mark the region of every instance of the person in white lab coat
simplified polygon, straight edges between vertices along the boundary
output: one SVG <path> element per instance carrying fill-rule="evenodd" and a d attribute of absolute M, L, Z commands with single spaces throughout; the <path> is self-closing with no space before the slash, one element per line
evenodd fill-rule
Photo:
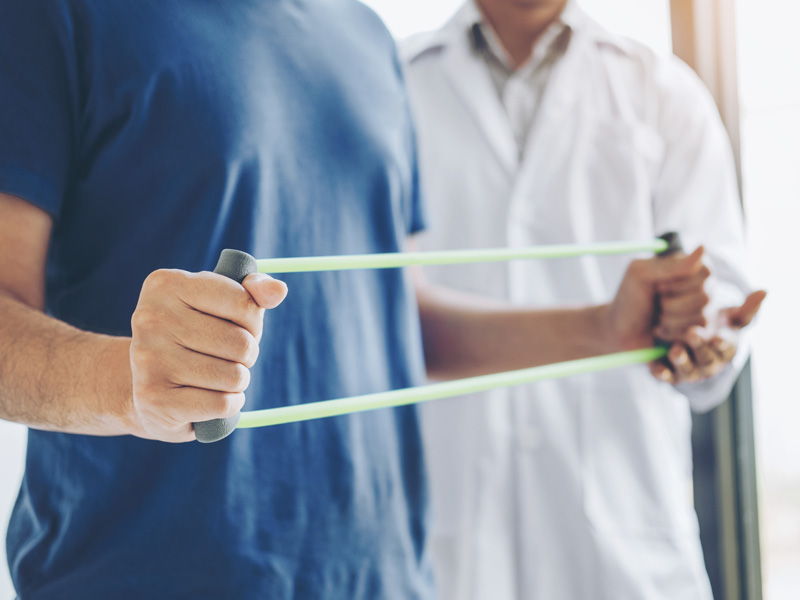
<path fill-rule="evenodd" d="M 401 46 L 417 129 L 423 188 L 427 197 L 430 228 L 416 243 L 425 250 L 650 239 L 665 231 L 678 230 L 688 248 L 704 243 L 715 279 L 707 289 L 716 310 L 709 317 L 749 322 L 764 294 L 744 295 L 742 220 L 731 148 L 710 95 L 686 65 L 602 29 L 571 0 L 470 0 L 443 29 L 411 38 Z M 443 600 L 590 600 L 710 599 L 711 593 L 702 555 L 691 491 L 690 409 L 705 412 L 724 400 L 747 356 L 742 347 L 728 365 L 736 349 L 709 330 L 695 330 L 670 350 L 670 365 L 630 368 L 492 392 L 471 399 L 433 403 L 423 408 L 423 430 L 432 483 L 435 520 L 432 546 Z M 610 300 L 624 274 L 629 257 L 588 257 L 573 259 L 430 268 L 424 281 L 522 306 L 593 304 Z"/>

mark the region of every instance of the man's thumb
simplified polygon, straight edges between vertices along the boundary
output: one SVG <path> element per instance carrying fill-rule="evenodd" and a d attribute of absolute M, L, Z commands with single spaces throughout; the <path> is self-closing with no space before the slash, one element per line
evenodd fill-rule
<path fill-rule="evenodd" d="M 247 276 L 241 284 L 250 294 L 254 300 L 261 308 L 270 309 L 274 308 L 280 304 L 285 298 L 288 292 L 288 286 L 282 281 L 274 279 L 268 275 L 260 273 L 255 273 Z"/>

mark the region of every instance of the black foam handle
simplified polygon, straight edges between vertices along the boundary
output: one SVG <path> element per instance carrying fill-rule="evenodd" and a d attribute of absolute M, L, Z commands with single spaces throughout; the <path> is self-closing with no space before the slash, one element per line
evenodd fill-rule
<path fill-rule="evenodd" d="M 226 249 L 222 252 L 213 273 L 224 275 L 240 284 L 249 274 L 257 272 L 257 263 L 255 258 L 248 254 L 237 250 Z M 215 419 L 203 422 L 193 423 L 196 438 L 199 442 L 206 443 L 216 442 L 230 435 L 238 425 L 240 414 L 223 419 Z"/>
<path fill-rule="evenodd" d="M 684 252 L 683 246 L 678 232 L 666 232 L 658 237 L 668 243 L 668 247 L 663 251 L 658 253 L 659 256 L 668 256 L 676 253 L 680 253 Z"/>
<path fill-rule="evenodd" d="M 664 240 L 668 243 L 668 247 L 664 250 L 658 253 L 658 256 L 665 257 L 678 253 L 683 253 L 684 249 L 678 232 L 667 232 L 659 236 L 659 238 Z M 672 345 L 672 342 L 658 338 L 655 338 L 655 345 L 661 347 L 669 349 Z M 659 298 L 657 305 L 660 308 L 660 300 Z"/>

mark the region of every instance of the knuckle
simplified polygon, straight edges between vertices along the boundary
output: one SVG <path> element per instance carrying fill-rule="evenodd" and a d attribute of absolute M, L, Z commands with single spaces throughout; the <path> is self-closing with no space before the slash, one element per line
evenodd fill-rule
<path fill-rule="evenodd" d="M 132 331 L 135 333 L 139 331 L 145 331 L 155 328 L 157 319 L 154 312 L 154 311 L 146 307 L 138 307 L 134 312 L 131 318 L 131 323 Z"/>
<path fill-rule="evenodd" d="M 248 368 L 241 364 L 236 363 L 232 365 L 229 377 L 229 384 L 232 392 L 244 392 L 250 384 L 250 372 Z"/>
<path fill-rule="evenodd" d="M 164 312 L 149 306 L 136 308 L 131 318 L 131 329 L 134 336 L 149 336 L 155 334 L 162 334 L 167 330 L 170 323 L 170 317 Z"/>
<path fill-rule="evenodd" d="M 244 352 L 243 357 L 242 364 L 248 368 L 252 368 L 256 364 L 260 351 L 259 345 L 252 336 L 248 335 L 247 346 Z"/>
<path fill-rule="evenodd" d="M 226 409 L 224 413 L 224 418 L 230 417 L 238 413 L 242 409 L 244 402 L 244 396 L 241 392 L 236 394 L 226 394 Z"/>
<path fill-rule="evenodd" d="M 141 382 L 135 386 L 134 393 L 134 403 L 138 412 L 151 421 L 162 421 L 166 419 L 163 407 L 164 402 L 163 391 L 160 387 L 153 382 Z"/>
<path fill-rule="evenodd" d="M 229 394 L 216 394 L 209 403 L 211 405 L 207 407 L 215 418 L 223 418 L 228 415 L 230 409 Z"/>
<path fill-rule="evenodd" d="M 259 335 L 263 326 L 264 310 L 257 305 L 252 299 L 248 299 L 246 318 L 250 326 L 249 328 L 255 337 Z"/>
<path fill-rule="evenodd" d="M 246 329 L 238 328 L 231 341 L 231 348 L 237 360 L 249 368 L 255 363 L 255 359 L 257 355 L 257 345 L 252 335 Z"/>
<path fill-rule="evenodd" d="M 143 286 L 148 292 L 158 294 L 173 285 L 176 277 L 177 271 L 166 269 L 159 269 L 149 274 L 145 280 Z"/>
<path fill-rule="evenodd" d="M 243 403 L 241 398 L 242 394 L 238 393 L 221 393 L 216 395 L 212 401 L 212 410 L 216 418 L 227 418 L 232 416 L 239 412 Z"/>
<path fill-rule="evenodd" d="M 145 385 L 153 377 L 153 373 L 157 371 L 163 362 L 158 353 L 132 345 L 131 354 L 131 362 L 137 373 L 144 381 Z"/>

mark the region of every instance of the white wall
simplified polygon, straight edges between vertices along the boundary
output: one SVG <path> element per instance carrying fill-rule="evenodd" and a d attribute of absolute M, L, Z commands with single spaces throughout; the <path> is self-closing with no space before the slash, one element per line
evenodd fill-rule
<path fill-rule="evenodd" d="M 754 334 L 753 362 L 755 397 L 757 453 L 760 484 L 759 493 L 765 596 L 766 600 L 794 600 L 800 597 L 800 437 L 797 432 L 800 421 L 800 394 L 795 371 L 796 341 L 800 332 L 797 322 L 797 302 L 800 297 L 800 280 L 796 264 L 792 259 L 800 213 L 800 39 L 796 34 L 796 26 L 800 19 L 800 3 L 790 0 L 737 0 L 739 79 L 742 114 L 742 166 L 751 271 L 757 275 L 757 284 L 766 288 L 769 294 Z"/>
<path fill-rule="evenodd" d="M 0 420 L 0 600 L 6 600 L 14 597 L 14 593 L 7 570 L 7 564 L 5 550 L 5 536 L 8 520 L 19 486 L 22 474 L 25 450 L 26 428 Z"/>

